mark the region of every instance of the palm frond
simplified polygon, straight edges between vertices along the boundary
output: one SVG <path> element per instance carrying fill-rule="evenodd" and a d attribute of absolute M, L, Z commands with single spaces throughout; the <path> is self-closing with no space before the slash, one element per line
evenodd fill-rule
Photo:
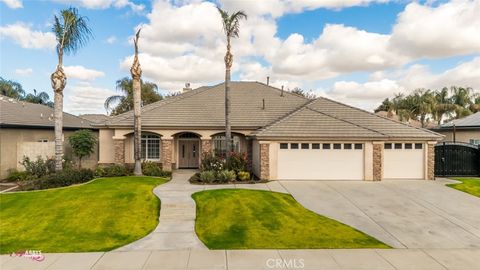
<path fill-rule="evenodd" d="M 116 95 L 108 97 L 105 101 L 104 104 L 105 109 L 108 111 L 114 108 L 114 105 L 121 103 L 125 98 L 125 96 L 117 95 Z"/>
<path fill-rule="evenodd" d="M 88 17 L 80 16 L 77 9 L 73 7 L 60 11 L 61 18 L 54 16 L 54 23 L 52 29 L 57 39 L 58 44 L 57 47 L 57 52 L 74 53 L 80 48 L 86 45 L 86 44 L 93 35 L 91 30 L 88 26 Z"/>

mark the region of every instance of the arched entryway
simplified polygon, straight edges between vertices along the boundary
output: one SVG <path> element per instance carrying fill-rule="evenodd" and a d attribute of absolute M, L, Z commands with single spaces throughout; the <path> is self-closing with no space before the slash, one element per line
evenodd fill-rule
<path fill-rule="evenodd" d="M 176 135 L 175 137 L 177 142 L 177 167 L 180 169 L 184 169 L 199 168 L 200 162 L 200 135 L 190 132 L 185 132 Z"/>

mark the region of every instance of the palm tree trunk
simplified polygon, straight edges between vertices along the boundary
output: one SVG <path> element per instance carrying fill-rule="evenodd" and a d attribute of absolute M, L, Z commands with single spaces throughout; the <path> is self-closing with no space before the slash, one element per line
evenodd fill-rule
<path fill-rule="evenodd" d="M 231 110 L 230 89 L 231 72 L 231 68 L 233 61 L 233 56 L 230 51 L 230 39 L 228 36 L 227 41 L 227 52 L 225 56 L 225 64 L 226 68 L 225 79 L 225 136 L 226 154 L 226 158 L 228 159 L 232 150 L 231 124 L 230 119 Z"/>
<path fill-rule="evenodd" d="M 133 82 L 133 90 L 134 112 L 134 158 L 135 160 L 134 175 L 142 175 L 141 160 L 141 76 L 142 72 L 139 61 L 138 56 L 138 42 L 140 31 L 139 29 L 136 34 L 136 38 L 134 39 L 135 51 L 134 61 L 132 66 L 130 70 L 132 76 Z"/>
<path fill-rule="evenodd" d="M 63 52 L 60 48 L 59 54 L 58 63 L 57 67 L 55 71 L 51 76 L 51 83 L 54 93 L 54 124 L 55 146 L 55 171 L 62 171 L 63 147 L 63 91 L 66 85 L 66 76 L 63 70 L 62 64 L 63 62 Z"/>

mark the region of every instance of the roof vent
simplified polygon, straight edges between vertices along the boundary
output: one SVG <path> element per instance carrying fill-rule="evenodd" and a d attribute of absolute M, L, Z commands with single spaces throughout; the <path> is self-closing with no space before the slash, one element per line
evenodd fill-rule
<path fill-rule="evenodd" d="M 284 97 L 284 87 L 282 84 L 281 89 L 281 95 L 279 96 Z"/>
<path fill-rule="evenodd" d="M 184 93 L 192 90 L 190 83 L 186 82 L 188 83 L 185 83 L 185 88 L 184 86 L 183 91 Z"/>
<path fill-rule="evenodd" d="M 270 79 L 269 75 L 268 77 L 267 75 L 267 83 L 265 84 L 269 85 Z"/>
<path fill-rule="evenodd" d="M 261 100 L 263 101 L 262 109 L 265 110 L 265 99 Z"/>
<path fill-rule="evenodd" d="M 43 113 L 40 113 L 40 118 L 44 119 L 43 118 Z"/>

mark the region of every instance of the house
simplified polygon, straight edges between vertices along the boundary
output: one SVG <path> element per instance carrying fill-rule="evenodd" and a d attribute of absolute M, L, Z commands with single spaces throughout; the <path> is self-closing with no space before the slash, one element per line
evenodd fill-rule
<path fill-rule="evenodd" d="M 238 151 L 246 153 L 251 161 L 253 174 L 262 179 L 368 180 L 399 179 L 434 179 L 434 146 L 443 136 L 431 131 L 414 127 L 389 119 L 325 98 L 310 99 L 258 82 L 231 82 L 231 117 L 234 147 Z M 225 153 L 224 134 L 224 83 L 209 87 L 201 87 L 155 103 L 142 107 L 142 157 L 161 164 L 165 170 L 184 168 L 198 168 L 203 153 Z M 96 124 L 100 133 L 100 164 L 133 163 L 133 112 L 131 111 L 108 119 L 104 124 Z"/>
<path fill-rule="evenodd" d="M 473 144 L 480 145 L 480 112 L 476 112 L 476 113 L 460 119 L 456 119 L 438 126 L 432 129 L 432 130 L 441 134 L 445 135 L 444 141 L 451 141 L 468 143 Z"/>
<path fill-rule="evenodd" d="M 25 155 L 35 160 L 39 155 L 45 158 L 54 156 L 54 119 L 53 117 L 54 109 L 47 106 L 20 101 L 0 95 L 0 179 L 7 177 L 9 170 L 15 169 L 22 170 L 23 166 L 19 164 Z M 91 129 L 98 137 L 98 129 L 91 126 L 91 122 L 84 119 L 67 113 L 63 113 L 64 147 L 64 154 L 67 159 L 74 160 L 71 150 L 68 144 L 68 137 L 75 131 L 81 129 Z M 96 166 L 98 161 L 98 149 L 94 154 L 82 160 L 83 167 L 92 168 Z"/>

